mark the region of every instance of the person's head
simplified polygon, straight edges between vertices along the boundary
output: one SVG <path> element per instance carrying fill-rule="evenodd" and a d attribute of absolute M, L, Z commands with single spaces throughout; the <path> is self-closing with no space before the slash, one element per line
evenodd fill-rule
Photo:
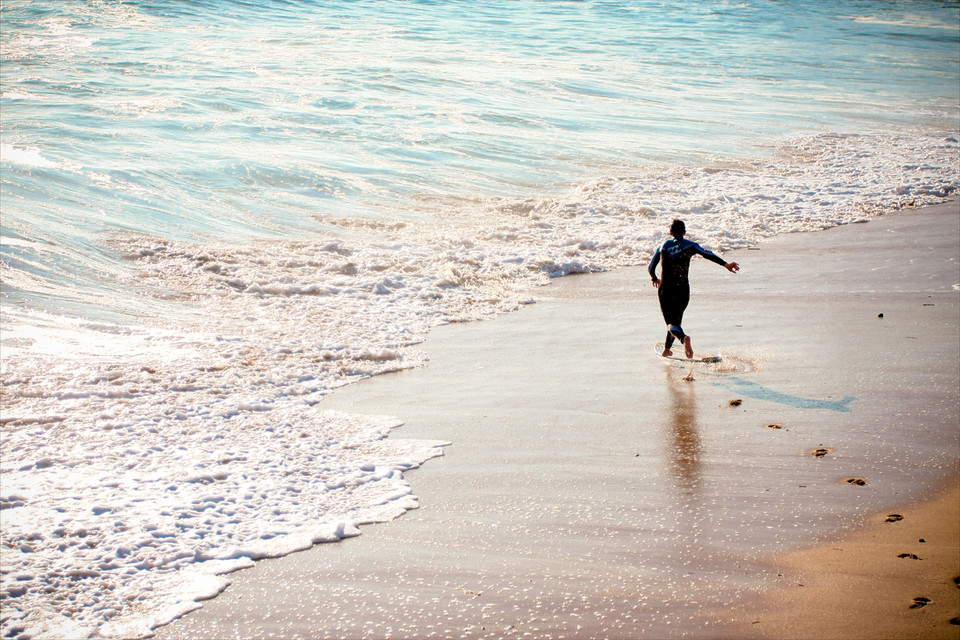
<path fill-rule="evenodd" d="M 684 222 L 678 219 L 674 219 L 671 225 L 670 230 L 670 235 L 677 237 L 682 237 L 685 233 L 685 226 Z"/>

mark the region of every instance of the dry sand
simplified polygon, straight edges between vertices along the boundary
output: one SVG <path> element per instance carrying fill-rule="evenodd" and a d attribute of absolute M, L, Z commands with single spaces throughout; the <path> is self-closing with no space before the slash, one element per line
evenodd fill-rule
<path fill-rule="evenodd" d="M 769 566 L 777 571 L 783 584 L 772 590 L 759 602 L 752 600 L 737 607 L 737 621 L 728 632 L 730 637 L 742 638 L 899 639 L 960 639 L 960 501 L 960 484 L 955 477 L 936 499 L 900 510 L 877 514 L 866 529 L 813 548 L 777 556 L 769 561 Z"/>
<path fill-rule="evenodd" d="M 555 638 L 722 637 L 959 637 L 951 618 L 960 615 L 956 480 L 960 458 L 960 219 L 957 202 L 888 215 L 866 224 L 772 238 L 754 250 L 730 253 L 743 269 L 736 277 L 703 260 L 692 267 L 693 299 L 684 323 L 698 351 L 721 350 L 723 366 L 690 369 L 654 356 L 653 345 L 664 333 L 653 290 L 642 268 L 563 279 L 542 291 L 542 302 L 493 321 L 439 328 L 424 343 L 431 362 L 423 369 L 378 377 L 335 392 L 322 407 L 399 416 L 406 424 L 390 437 L 449 439 L 446 455 L 407 475 L 422 507 L 390 523 L 363 526 L 363 536 L 270 561 L 236 574 L 228 591 L 157 633 L 160 638 L 547 637 Z M 935 503 L 923 502 L 946 489 L 954 490 Z M 931 601 L 912 609 L 918 596 Z M 904 520 L 883 522 L 893 512 Z"/>

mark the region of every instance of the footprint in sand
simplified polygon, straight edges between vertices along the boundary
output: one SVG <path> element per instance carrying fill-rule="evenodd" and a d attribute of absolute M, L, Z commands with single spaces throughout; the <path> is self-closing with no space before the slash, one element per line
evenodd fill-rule
<path fill-rule="evenodd" d="M 897 522 L 903 520 L 903 516 L 899 514 L 892 514 L 888 515 L 885 521 L 886 522 L 890 523 L 891 522 Z"/>
<path fill-rule="evenodd" d="M 846 480 L 847 484 L 859 486 L 865 486 L 867 483 L 865 479 L 861 478 L 855 478 L 850 478 Z"/>
<path fill-rule="evenodd" d="M 817 458 L 821 458 L 833 452 L 833 449 L 825 448 L 819 448 L 810 451 L 809 454 Z"/>
<path fill-rule="evenodd" d="M 770 424 L 765 425 L 765 428 L 772 429 L 782 429 L 784 424 L 780 423 L 772 423 Z"/>
<path fill-rule="evenodd" d="M 912 609 L 918 609 L 924 607 L 932 601 L 928 598 L 924 597 L 914 597 L 914 603 L 909 607 Z"/>

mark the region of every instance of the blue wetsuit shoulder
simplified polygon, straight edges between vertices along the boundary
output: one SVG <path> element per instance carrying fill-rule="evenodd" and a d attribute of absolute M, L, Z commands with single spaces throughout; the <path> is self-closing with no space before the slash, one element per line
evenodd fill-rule
<path fill-rule="evenodd" d="M 717 255 L 694 242 L 683 238 L 671 238 L 662 245 L 652 259 L 648 269 L 652 278 L 656 278 L 655 271 L 658 262 L 662 262 L 662 279 L 665 284 L 679 283 L 688 281 L 689 263 L 693 256 L 698 255 L 718 264 L 725 265 L 725 261 Z"/>

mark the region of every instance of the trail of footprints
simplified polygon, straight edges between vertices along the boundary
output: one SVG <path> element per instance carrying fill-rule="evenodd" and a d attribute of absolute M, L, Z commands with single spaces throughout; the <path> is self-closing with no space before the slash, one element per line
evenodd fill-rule
<path fill-rule="evenodd" d="M 909 609 L 920 609 L 930 604 L 932 600 L 924 596 L 914 597 Z M 822 458 L 834 452 L 834 449 L 820 447 L 807 451 L 808 455 L 817 458 Z M 857 486 L 865 486 L 867 483 L 866 479 L 859 477 L 850 477 L 845 480 L 846 484 Z M 893 523 L 903 521 L 904 515 L 894 513 L 888 515 L 885 520 L 886 523 Z M 923 560 L 917 554 L 907 552 L 898 554 L 899 559 Z M 775 430 L 785 430 L 783 423 L 770 423 L 763 426 L 768 429 Z M 743 403 L 743 399 L 734 399 L 729 401 L 729 406 L 736 407 Z M 950 620 L 950 624 L 960 626 L 960 617 L 955 617 Z M 952 580 L 960 590 L 960 575 Z M 919 538 L 920 544 L 927 541 L 923 538 Z"/>
<path fill-rule="evenodd" d="M 933 602 L 930 598 L 923 596 L 914 597 L 912 602 L 909 606 L 910 609 L 920 609 Z M 886 523 L 895 523 L 904 520 L 904 516 L 900 514 L 894 513 L 888 515 L 885 520 Z M 907 552 L 898 554 L 897 557 L 901 559 L 922 560 L 917 554 Z M 954 617 L 949 621 L 951 625 L 960 625 L 960 617 Z M 956 586 L 960 589 L 960 576 L 952 579 Z M 920 538 L 917 542 L 922 543 L 926 542 L 925 538 Z"/>

